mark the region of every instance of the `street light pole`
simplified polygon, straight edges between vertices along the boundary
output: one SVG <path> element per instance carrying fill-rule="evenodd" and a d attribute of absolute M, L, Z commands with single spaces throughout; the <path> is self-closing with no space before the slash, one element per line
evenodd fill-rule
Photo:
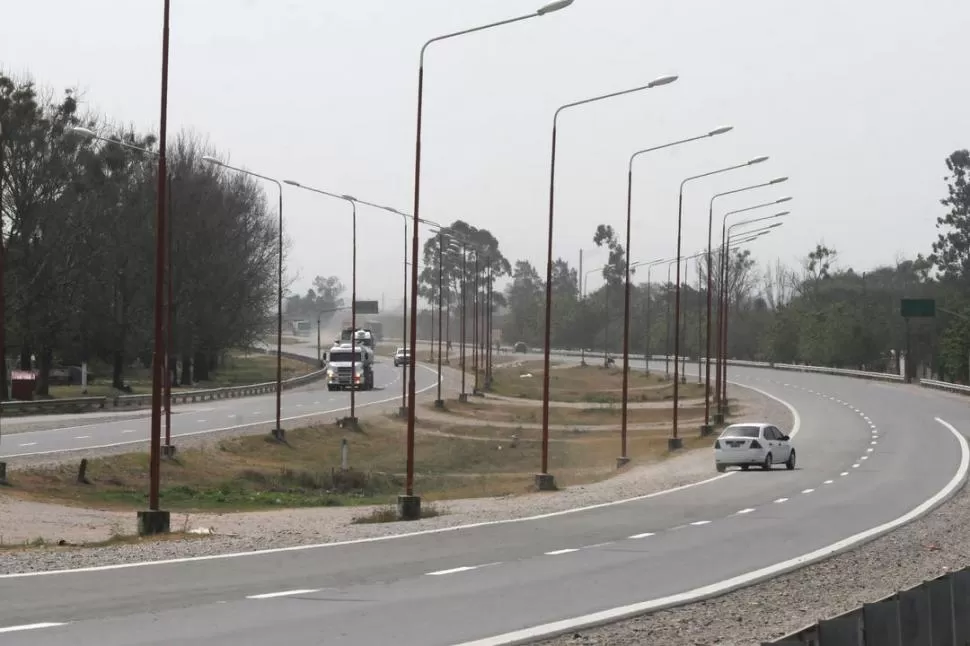
<path fill-rule="evenodd" d="M 630 156 L 628 166 L 628 179 L 626 211 L 626 260 L 624 287 L 623 353 L 622 397 L 621 414 L 621 456 L 617 458 L 617 468 L 622 467 L 631 461 L 627 455 L 627 434 L 629 379 L 630 294 L 631 290 L 630 272 L 632 211 L 633 171 L 633 163 L 640 155 L 723 134 L 731 131 L 734 126 L 723 126 L 699 136 L 692 137 L 648 148 L 635 152 Z"/>
<path fill-rule="evenodd" d="M 444 409 L 444 402 L 442 398 L 442 339 L 443 335 L 442 320 L 442 300 L 443 276 L 442 272 L 444 247 L 444 234 L 439 230 L 438 237 L 439 246 L 438 253 L 438 326 L 437 379 L 437 397 L 434 403 L 435 408 Z"/>
<path fill-rule="evenodd" d="M 462 264 L 460 316 L 461 320 L 460 338 L 459 361 L 461 372 L 461 391 L 459 395 L 459 401 L 463 403 L 467 402 L 466 383 L 466 331 L 467 311 L 466 306 L 467 300 L 467 287 L 466 283 L 467 269 L 467 246 L 462 243 Z"/>
<path fill-rule="evenodd" d="M 779 177 L 767 182 L 748 186 L 716 194 L 710 199 L 709 210 L 707 256 L 706 325 L 705 382 L 705 420 L 701 430 L 702 435 L 708 435 L 713 432 L 713 427 L 710 422 L 711 376 L 711 354 L 712 302 L 713 280 L 712 240 L 714 203 L 718 198 L 787 182 L 788 177 Z M 715 421 L 719 424 L 723 423 L 723 419 Z"/>
<path fill-rule="evenodd" d="M 557 130 L 558 118 L 564 110 L 669 84 L 677 80 L 677 75 L 668 75 L 657 79 L 645 85 L 585 99 L 562 105 L 554 113 L 553 120 L 550 163 L 547 257 L 545 292 L 543 382 L 541 472 L 535 476 L 536 487 L 540 490 L 552 490 L 556 488 L 554 476 L 548 473 L 549 411 L 551 352 L 552 285 L 554 220 L 555 206 L 555 179 L 557 143 Z"/>
<path fill-rule="evenodd" d="M 164 0 L 162 50 L 158 169 L 157 174 L 155 274 L 154 297 L 154 337 L 152 369 L 152 384 L 149 473 L 150 477 L 149 494 L 149 510 L 138 512 L 138 529 L 140 535 L 152 535 L 170 532 L 170 513 L 160 509 L 161 431 L 162 379 L 164 343 L 164 293 L 166 224 L 167 130 L 170 0 Z"/>
<path fill-rule="evenodd" d="M 744 163 L 731 166 L 689 177 L 681 182 L 679 194 L 677 229 L 677 259 L 681 258 L 683 206 L 684 189 L 687 183 L 704 178 L 751 166 L 768 160 L 768 156 L 762 156 L 750 160 Z M 680 450 L 684 444 L 678 434 L 679 392 L 679 383 L 678 364 L 675 359 L 674 368 L 672 436 L 668 441 L 669 450 Z M 679 261 L 677 267 L 675 291 L 674 346 L 674 353 L 675 357 L 679 355 L 680 345 L 680 288 L 681 283 L 680 266 Z"/>
<path fill-rule="evenodd" d="M 720 348 L 718 355 L 716 370 L 717 376 L 715 387 L 716 393 L 715 400 L 716 404 L 715 423 L 721 425 L 724 421 L 724 413 L 722 405 L 723 381 L 726 377 L 726 365 L 722 362 L 726 357 L 724 353 L 725 349 L 723 345 L 724 338 L 723 333 L 723 297 L 726 292 L 727 268 L 727 220 L 730 216 L 790 201 L 792 197 L 784 197 L 777 200 L 739 209 L 725 213 L 722 219 L 722 237 L 720 251 L 720 260 L 718 271 L 721 278 L 718 317 L 718 336 Z"/>
<path fill-rule="evenodd" d="M 417 258 L 419 247 L 420 179 L 423 112 L 424 62 L 427 49 L 433 43 L 518 22 L 552 13 L 565 8 L 572 4 L 573 0 L 556 0 L 541 7 L 535 12 L 438 36 L 426 41 L 420 51 L 417 100 L 417 122 L 415 142 L 414 185 L 414 197 L 412 243 L 412 257 Z M 407 458 L 405 494 L 398 497 L 398 515 L 403 520 L 418 520 L 421 516 L 421 498 L 414 494 L 414 479 L 415 401 L 416 394 L 415 375 L 415 362 L 409 360 L 408 381 Z M 411 315 L 410 344 L 413 349 L 416 344 L 416 326 L 417 290 L 418 278 L 417 263 L 413 262 L 411 269 Z"/>
<path fill-rule="evenodd" d="M 283 274 L 283 187 L 281 181 L 239 167 L 235 167 L 210 156 L 203 156 L 203 161 L 240 173 L 268 181 L 276 185 L 279 193 L 278 223 L 277 312 L 277 340 L 276 409 L 276 424 L 271 433 L 276 440 L 282 442 L 285 438 L 285 432 L 281 424 L 282 365 Z"/>

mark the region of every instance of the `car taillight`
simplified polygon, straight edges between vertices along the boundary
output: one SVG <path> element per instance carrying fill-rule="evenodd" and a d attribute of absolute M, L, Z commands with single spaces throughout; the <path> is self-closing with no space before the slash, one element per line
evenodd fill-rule
<path fill-rule="evenodd" d="M 714 446 L 715 449 L 720 449 L 721 447 L 719 440 L 716 440 Z"/>
<path fill-rule="evenodd" d="M 758 449 L 762 448 L 761 444 L 756 440 L 752 440 L 751 445 L 750 443 L 750 448 L 754 449 Z"/>

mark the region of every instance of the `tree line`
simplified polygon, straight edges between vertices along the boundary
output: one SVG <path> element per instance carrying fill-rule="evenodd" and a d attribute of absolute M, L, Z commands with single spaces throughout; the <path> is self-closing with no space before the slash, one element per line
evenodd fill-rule
<path fill-rule="evenodd" d="M 722 272 L 715 257 L 712 297 L 716 317 L 721 275 L 727 273 L 728 353 L 731 358 L 898 372 L 900 353 L 909 349 L 912 365 L 920 364 L 924 374 L 964 383 L 970 382 L 970 152 L 959 149 L 946 158 L 945 196 L 941 200 L 948 212 L 937 220 L 938 238 L 927 251 L 863 270 L 842 265 L 837 249 L 819 241 L 795 267 L 779 262 L 759 264 L 746 247 L 729 251 L 727 272 Z M 612 226 L 601 224 L 593 231 L 592 242 L 610 255 L 600 271 L 605 284 L 586 293 L 583 275 L 564 258 L 555 259 L 552 280 L 553 305 L 552 346 L 615 354 L 622 350 L 625 253 Z M 530 260 L 507 261 L 492 233 L 459 221 L 443 230 L 478 244 L 483 265 L 492 265 L 492 280 L 508 279 L 504 292 L 493 297 L 496 320 L 506 345 L 520 341 L 539 347 L 544 342 L 545 280 Z M 672 354 L 674 297 L 673 265 L 635 268 L 631 296 L 631 353 Z M 695 357 L 704 352 L 706 341 L 706 257 L 688 262 L 681 286 L 681 353 Z M 461 277 L 471 284 L 474 268 L 461 269 L 461 251 L 447 245 L 442 252 L 443 297 L 454 306 L 460 297 Z M 420 295 L 436 304 L 438 286 L 437 265 L 439 250 L 437 237 L 425 242 Z M 899 307 L 903 298 L 933 298 L 938 308 L 935 318 L 903 320 Z"/>
<path fill-rule="evenodd" d="M 73 89 L 59 94 L 36 86 L 32 80 L 0 74 L 0 220 L 2 235 L 4 357 L 8 366 L 38 370 L 36 394 L 47 395 L 51 367 L 90 364 L 95 373 L 105 370 L 116 388 L 124 388 L 126 371 L 134 364 L 150 365 L 153 334 L 153 304 L 157 155 L 78 135 L 74 128 L 86 128 L 104 137 L 157 152 L 157 137 L 83 109 L 81 99 Z M 205 381 L 225 349 L 251 344 L 267 329 L 269 309 L 275 302 L 278 227 L 261 187 L 252 179 L 202 162 L 202 156 L 220 154 L 199 134 L 183 131 L 167 143 L 173 334 L 170 363 L 175 383 Z M 6 369 L 0 375 L 6 393 Z"/>

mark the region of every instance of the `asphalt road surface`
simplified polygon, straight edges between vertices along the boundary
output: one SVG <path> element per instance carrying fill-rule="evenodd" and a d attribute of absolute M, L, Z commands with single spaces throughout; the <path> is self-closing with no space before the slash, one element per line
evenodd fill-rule
<path fill-rule="evenodd" d="M 739 368 L 730 370 L 731 378 L 783 399 L 797 410 L 798 469 L 715 474 L 706 483 L 646 498 L 537 518 L 398 537 L 239 556 L 30 576 L 0 576 L 0 633 L 5 646 L 127 646 L 184 643 L 219 645 L 298 643 L 421 646 L 504 643 L 493 637 L 612 608 L 677 595 L 799 557 L 903 516 L 946 488 L 966 466 L 966 443 L 934 418 L 939 417 L 963 432 L 970 428 L 966 400 L 913 387 L 822 375 Z"/>
<path fill-rule="evenodd" d="M 134 418 L 130 414 L 114 413 L 122 419 L 86 421 L 85 414 L 77 415 L 74 422 L 67 422 L 62 415 L 53 428 L 6 434 L 0 447 L 0 460 L 74 450 L 93 449 L 127 444 L 147 446 L 150 429 L 150 417 L 146 412 Z M 173 408 L 171 420 L 172 438 L 198 435 L 243 426 L 255 426 L 275 422 L 276 395 L 272 393 L 267 395 L 202 402 Z M 322 380 L 306 386 L 283 392 L 281 414 L 285 428 L 298 425 L 300 419 L 330 413 L 336 416 L 349 414 L 350 391 L 328 391 Z M 375 390 L 356 392 L 356 407 L 360 409 L 401 401 L 403 369 L 394 367 L 390 358 L 379 357 L 375 366 Z M 437 386 L 436 372 L 419 364 L 416 371 L 416 391 L 425 392 Z M 285 351 L 316 357 L 316 346 L 287 346 Z M 40 419 L 32 416 L 30 423 Z"/>

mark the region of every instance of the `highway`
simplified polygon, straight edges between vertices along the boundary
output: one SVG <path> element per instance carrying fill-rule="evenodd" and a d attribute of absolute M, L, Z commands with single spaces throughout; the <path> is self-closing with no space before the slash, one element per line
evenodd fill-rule
<path fill-rule="evenodd" d="M 0 449 L 0 460 L 88 449 L 96 449 L 131 444 L 148 444 L 151 417 L 145 412 L 135 418 L 131 414 L 115 413 L 121 419 L 113 421 L 93 413 L 77 415 L 75 423 L 67 424 L 62 421 L 53 428 L 6 434 Z M 171 419 L 173 440 L 247 426 L 259 426 L 275 423 L 275 393 L 265 395 L 210 401 L 174 407 Z M 329 392 L 322 380 L 309 385 L 283 392 L 281 413 L 285 428 L 297 426 L 301 419 L 332 413 L 335 417 L 349 414 L 350 396 L 348 391 Z M 394 368 L 392 359 L 379 357 L 375 365 L 375 389 L 371 391 L 357 391 L 356 406 L 360 409 L 401 402 L 402 370 Z M 416 374 L 416 388 L 418 392 L 427 392 L 436 386 L 436 372 L 419 364 Z M 315 357 L 317 348 L 305 345 L 284 346 L 284 351 Z M 87 415 L 99 417 L 93 421 L 85 421 Z"/>
<path fill-rule="evenodd" d="M 512 642 L 595 618 L 606 619 L 665 605 L 796 567 L 810 553 L 836 549 L 942 500 L 964 480 L 970 457 L 963 433 L 970 429 L 970 414 L 963 399 L 914 387 L 825 375 L 731 367 L 730 378 L 785 401 L 798 412 L 794 438 L 800 466 L 795 470 L 730 472 L 682 489 L 626 501 L 528 519 L 414 533 L 389 539 L 373 539 L 239 555 L 46 574 L 0 576 L 0 631 L 5 645 L 146 645 L 180 643 L 233 644 L 300 643 L 488 646 Z M 310 408 L 320 395 L 292 393 L 295 400 Z"/>

